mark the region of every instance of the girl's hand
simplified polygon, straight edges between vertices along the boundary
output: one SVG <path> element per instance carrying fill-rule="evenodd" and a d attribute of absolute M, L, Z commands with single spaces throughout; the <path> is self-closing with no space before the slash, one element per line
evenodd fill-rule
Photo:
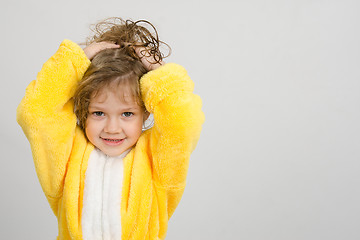
<path fill-rule="evenodd" d="M 91 60 L 92 60 L 96 54 L 103 50 L 111 48 L 119 48 L 120 46 L 114 43 L 108 42 L 94 42 L 84 48 L 84 52 L 90 61 Z"/>
<path fill-rule="evenodd" d="M 161 61 L 157 63 L 153 55 L 150 54 L 147 48 L 143 47 L 139 47 L 135 48 L 135 51 L 141 60 L 141 61 L 145 68 L 149 71 L 154 70 L 163 65 L 164 63 Z"/>

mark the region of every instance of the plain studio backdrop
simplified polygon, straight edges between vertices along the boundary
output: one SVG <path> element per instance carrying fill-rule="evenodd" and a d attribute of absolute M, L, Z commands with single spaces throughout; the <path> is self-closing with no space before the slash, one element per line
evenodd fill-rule
<path fill-rule="evenodd" d="M 161 38 L 172 46 L 173 54 L 165 61 L 178 63 L 184 66 L 195 83 L 195 92 L 202 97 L 206 119 L 200 141 L 191 158 L 187 186 L 182 201 L 169 223 L 168 240 L 202 240 L 235 239 L 258 240 L 319 240 L 360 239 L 360 107 L 360 2 L 356 0 L 290 0 L 156 1 L 83 1 L 14 1 L 6 0 L 1 3 L 0 17 L 2 22 L 1 47 L 1 108 L 4 113 L 1 118 L 1 196 L 0 201 L 1 239 L 54 239 L 57 234 L 57 222 L 44 196 L 36 176 L 29 144 L 16 120 L 16 108 L 24 95 L 26 86 L 34 79 L 44 63 L 57 49 L 64 38 L 80 43 L 90 34 L 89 25 L 113 15 L 133 20 L 147 19 L 156 26 Z"/>

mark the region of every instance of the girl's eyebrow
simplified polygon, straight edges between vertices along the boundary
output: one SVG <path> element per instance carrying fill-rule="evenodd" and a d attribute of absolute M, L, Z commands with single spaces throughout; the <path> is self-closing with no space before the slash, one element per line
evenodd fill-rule
<path fill-rule="evenodd" d="M 91 104 L 90 103 L 89 108 L 104 108 L 104 106 L 95 104 Z"/>
<path fill-rule="evenodd" d="M 124 108 L 121 110 L 126 111 L 133 111 L 139 109 L 135 107 L 130 107 L 128 108 Z"/>
<path fill-rule="evenodd" d="M 112 107 L 104 106 L 95 104 L 91 105 L 91 103 L 88 108 L 91 109 L 97 109 L 101 110 L 110 108 Z M 118 109 L 122 111 L 135 111 L 139 109 L 141 107 L 127 107 L 123 108 L 119 107 Z"/>

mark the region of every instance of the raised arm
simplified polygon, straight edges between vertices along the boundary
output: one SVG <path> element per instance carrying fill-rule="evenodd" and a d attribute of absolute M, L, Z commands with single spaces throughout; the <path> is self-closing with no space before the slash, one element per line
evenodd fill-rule
<path fill-rule="evenodd" d="M 194 149 L 198 140 L 204 118 L 203 112 L 201 110 L 202 103 L 200 97 L 193 93 L 193 83 L 184 68 L 176 64 L 166 64 L 146 74 L 141 80 L 141 90 L 146 107 L 150 112 L 154 114 L 154 127 L 150 130 L 151 148 L 155 178 L 162 187 L 167 188 L 184 188 L 190 155 Z"/>
<path fill-rule="evenodd" d="M 172 189 L 180 189 L 185 187 L 185 183 L 190 155 L 194 149 L 199 138 L 202 123 L 204 122 L 204 115 L 201 109 L 202 102 L 199 96 L 193 94 L 194 85 L 186 71 L 182 66 L 173 63 L 164 65 L 163 61 L 155 61 L 153 56 L 144 47 L 135 49 L 143 64 L 150 72 L 143 76 L 141 80 L 141 93 L 147 110 L 154 114 L 154 126 L 150 131 L 150 139 L 154 176 L 157 181 L 162 187 Z"/>
<path fill-rule="evenodd" d="M 166 219 L 170 218 L 178 204 L 185 188 L 190 156 L 196 145 L 200 134 L 202 124 L 204 120 L 204 115 L 201 109 L 202 103 L 200 97 L 192 93 L 193 91 L 193 83 L 187 74 L 186 70 L 179 65 L 172 63 L 168 63 L 144 75 L 141 80 L 141 91 L 147 110 L 154 114 L 154 126 L 149 131 L 151 158 L 153 176 L 158 193 L 159 198 L 164 199 L 163 206 L 166 206 L 167 214 L 161 216 Z"/>
<path fill-rule="evenodd" d="M 45 194 L 50 202 L 61 196 L 66 167 L 70 155 L 75 134 L 76 124 L 76 118 L 73 112 L 73 104 L 71 99 L 73 95 L 77 83 L 81 78 L 88 67 L 90 62 L 82 49 L 76 44 L 68 40 L 64 40 L 61 44 L 57 52 L 44 64 L 36 79 L 27 87 L 25 95 L 17 109 L 17 120 L 24 132 L 30 143 L 36 170 L 41 185 Z"/>
<path fill-rule="evenodd" d="M 90 45 L 83 50 L 76 44 L 68 40 L 64 40 L 61 44 L 57 52 L 44 64 L 36 79 L 30 83 L 26 90 L 25 96 L 18 107 L 17 112 L 17 121 L 21 126 L 30 143 L 36 170 L 41 186 L 53 209 L 56 213 L 55 207 L 58 199 L 62 194 L 64 179 L 67 169 L 67 164 L 73 149 L 74 140 L 86 143 L 86 138 L 80 129 L 76 124 L 77 120 L 73 110 L 73 103 L 72 99 L 77 85 L 90 64 L 90 59 L 100 51 L 107 48 L 115 48 L 119 46 L 111 43 L 95 43 Z M 78 155 L 86 149 L 76 149 Z M 85 148 L 86 144 L 76 144 Z"/>

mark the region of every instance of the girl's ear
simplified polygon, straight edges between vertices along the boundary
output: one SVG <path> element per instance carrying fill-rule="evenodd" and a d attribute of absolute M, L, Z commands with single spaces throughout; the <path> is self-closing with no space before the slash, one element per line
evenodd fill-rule
<path fill-rule="evenodd" d="M 145 122 L 147 120 L 150 115 L 150 114 L 146 109 L 144 113 L 143 122 Z"/>
<path fill-rule="evenodd" d="M 142 131 L 143 131 L 147 130 L 151 128 L 153 124 L 153 122 L 149 124 L 148 122 L 147 124 L 146 122 L 149 118 L 150 114 L 151 113 L 145 110 L 143 118 L 143 122 Z M 145 124 L 149 125 L 147 126 L 145 126 Z"/>

